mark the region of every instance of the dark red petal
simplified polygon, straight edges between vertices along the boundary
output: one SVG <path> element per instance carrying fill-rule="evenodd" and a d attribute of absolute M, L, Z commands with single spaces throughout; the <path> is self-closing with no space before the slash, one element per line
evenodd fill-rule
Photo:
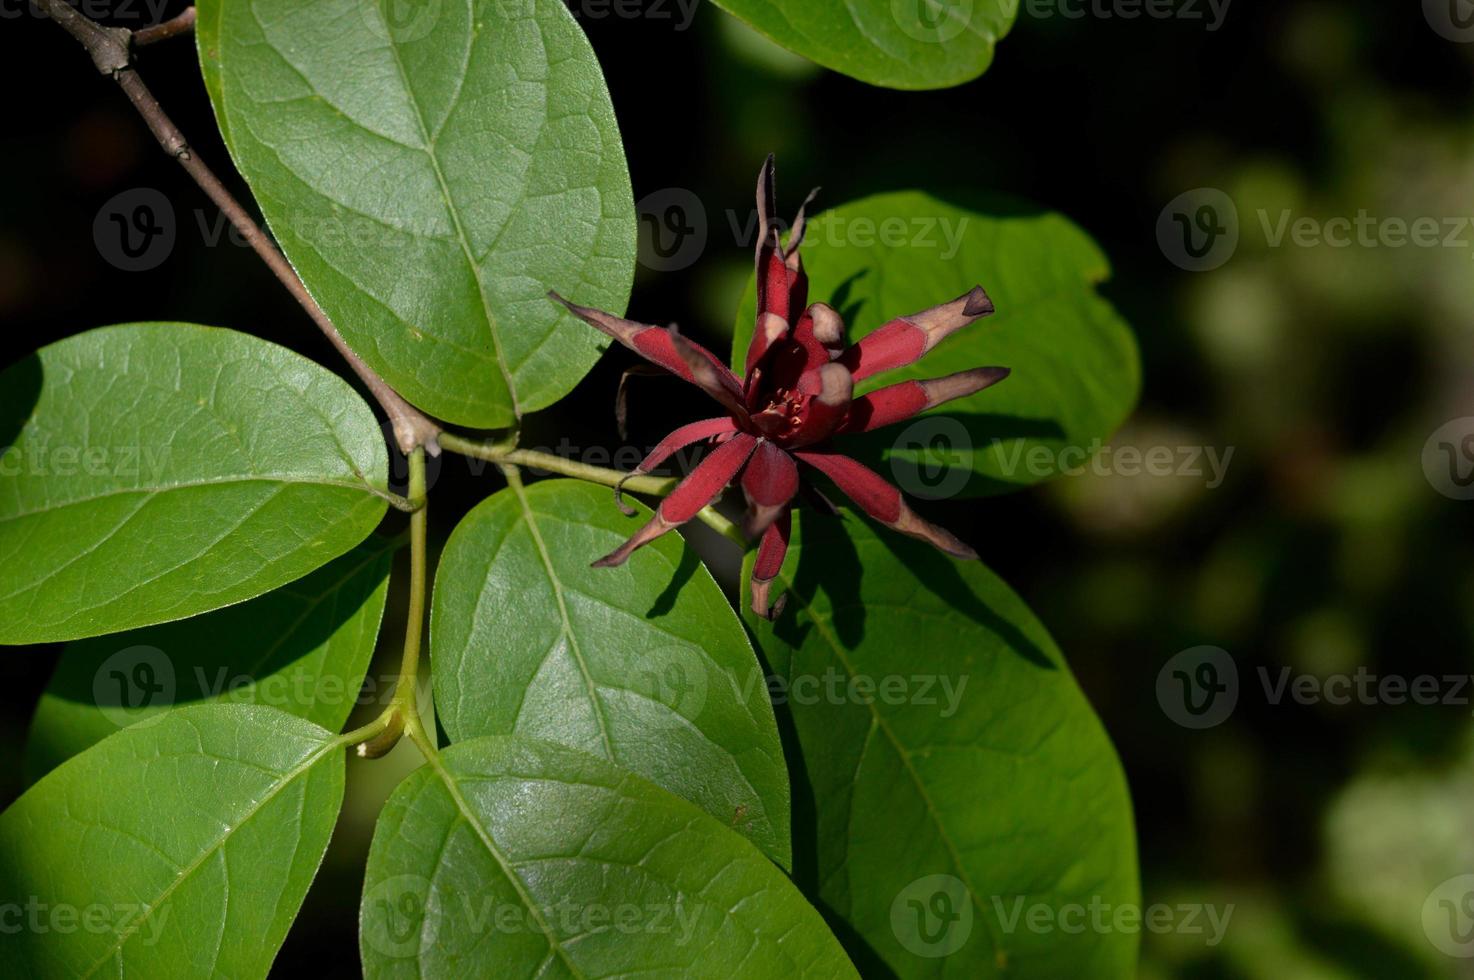
<path fill-rule="evenodd" d="M 866 432 L 904 420 L 922 411 L 954 399 L 969 396 L 1000 381 L 1010 374 L 1009 368 L 985 367 L 960 372 L 940 378 L 903 382 L 876 390 L 854 401 L 845 424 L 838 429 L 840 433 Z"/>
<path fill-rule="evenodd" d="M 806 395 L 817 395 L 821 389 L 821 380 L 817 372 L 819 368 L 835 359 L 843 348 L 844 325 L 838 314 L 829 306 L 817 302 L 805 311 L 794 326 L 790 337 L 770 348 L 763 362 L 750 372 L 747 379 L 747 404 L 751 410 L 756 410 L 770 400 L 775 393 L 795 391 Z"/>
<path fill-rule="evenodd" d="M 762 533 L 787 506 L 800 487 L 797 466 L 789 455 L 769 442 L 762 440 L 749 461 L 743 474 L 741 484 L 750 506 L 744 522 L 744 531 L 750 538 Z"/>
<path fill-rule="evenodd" d="M 791 317 L 793 312 L 804 309 L 807 303 L 808 289 L 808 278 L 804 270 L 800 254 L 800 248 L 807 229 L 806 211 L 808 206 L 814 199 L 819 191 L 816 186 L 808 195 L 802 203 L 791 227 L 789 237 L 783 253 L 786 267 L 789 273 L 789 288 L 788 309 Z"/>
<path fill-rule="evenodd" d="M 827 476 L 853 501 L 870 516 L 894 529 L 929 542 L 941 550 L 960 558 L 977 559 L 976 552 L 949 532 L 926 521 L 911 511 L 899 490 L 859 462 L 839 454 L 812 452 L 795 452 L 797 458 L 819 470 Z"/>
<path fill-rule="evenodd" d="M 639 474 L 650 473 L 667 459 L 675 452 L 698 441 L 734 431 L 737 427 L 732 419 L 724 416 L 690 423 L 680 427 L 669 434 L 646 456 L 633 472 Z"/>
<path fill-rule="evenodd" d="M 757 189 L 758 234 L 755 258 L 757 304 L 754 331 L 745 360 L 745 373 L 749 377 L 772 345 L 786 335 L 795 317 L 807 305 L 808 279 L 803 269 L 799 251 L 807 226 L 806 210 L 819 190 L 814 188 L 803 202 L 792 225 L 787 246 L 782 245 L 777 221 L 774 185 L 774 160 L 770 154 L 759 174 Z"/>
<path fill-rule="evenodd" d="M 764 267 L 759 270 L 762 276 L 759 291 L 759 316 L 769 313 L 773 313 L 785 321 L 789 320 L 791 311 L 789 306 L 790 284 L 790 276 L 789 271 L 777 247 L 777 232 L 775 228 L 770 237 L 770 246 L 764 250 L 766 254 Z"/>
<path fill-rule="evenodd" d="M 756 438 L 746 433 L 740 433 L 715 449 L 659 504 L 652 519 L 619 548 L 593 563 L 594 567 L 611 567 L 623 564 L 635 550 L 689 520 L 719 495 L 751 455 L 757 443 Z"/>
<path fill-rule="evenodd" d="M 768 619 L 775 619 L 781 612 L 787 596 L 781 597 L 778 602 L 770 608 L 769 599 L 771 584 L 779 573 L 788 548 L 791 529 L 791 512 L 785 508 L 763 533 L 751 575 L 751 607 L 756 614 Z"/>
<path fill-rule="evenodd" d="M 912 363 L 954 332 L 993 312 L 995 308 L 980 285 L 955 300 L 912 315 L 889 321 L 844 352 L 840 359 L 851 371 L 856 382 L 878 373 Z"/>
<path fill-rule="evenodd" d="M 759 256 L 766 245 L 776 246 L 778 234 L 776 212 L 775 181 L 775 155 L 770 153 L 763 162 L 759 172 L 756 188 L 756 206 L 758 222 L 758 234 L 757 247 Z"/>
<path fill-rule="evenodd" d="M 821 189 L 815 186 L 808 194 L 801 204 L 790 230 L 789 239 L 784 249 L 785 260 L 791 270 L 799 269 L 798 254 L 807 229 L 806 211 Z"/>
<path fill-rule="evenodd" d="M 624 503 L 622 494 L 625 482 L 636 476 L 651 472 L 678 450 L 700 440 L 725 436 L 729 437 L 736 432 L 735 422 L 729 417 L 720 417 L 686 424 L 666 436 L 641 462 L 636 468 L 624 476 L 614 487 L 615 503 L 626 516 L 634 516 L 635 510 Z"/>
<path fill-rule="evenodd" d="M 596 309 L 577 305 L 550 291 L 548 295 L 564 306 L 577 317 L 659 366 L 688 381 L 695 383 L 690 366 L 671 342 L 667 329 L 624 319 Z M 734 392 L 740 392 L 741 386 L 737 377 L 711 353 L 698 345 L 686 341 L 700 353 L 701 359 L 713 367 L 725 386 Z"/>
<path fill-rule="evenodd" d="M 790 332 L 789 324 L 775 313 L 767 313 L 758 315 L 756 327 L 748 349 L 744 380 L 744 388 L 750 403 L 755 397 L 754 393 L 764 372 L 763 363 L 770 354 L 774 346 L 784 342 Z"/>
<path fill-rule="evenodd" d="M 673 326 L 667 333 L 667 338 L 688 369 L 691 381 L 726 408 L 736 418 L 745 422 L 748 418 L 748 411 L 743 399 L 739 382 L 725 367 L 715 362 L 709 351 L 680 335 Z"/>
<path fill-rule="evenodd" d="M 851 408 L 853 382 L 847 369 L 837 361 L 823 364 L 814 374 L 819 390 L 806 406 L 799 427 L 787 439 L 789 446 L 806 446 L 822 441 L 840 428 Z"/>
<path fill-rule="evenodd" d="M 790 314 L 794 311 L 805 309 L 808 301 L 809 286 L 807 274 L 803 267 L 801 260 L 796 253 L 787 260 L 789 272 L 789 295 L 788 306 Z"/>
<path fill-rule="evenodd" d="M 819 389 L 817 369 L 835 359 L 843 349 L 844 327 L 839 315 L 827 304 L 817 303 L 809 307 L 800 318 L 793 331 L 793 341 L 803 352 L 799 377 L 788 381 L 787 385 L 807 394 L 816 394 Z"/>
<path fill-rule="evenodd" d="M 756 196 L 758 220 L 755 267 L 757 301 L 754 333 L 747 352 L 745 373 L 749 376 L 772 344 L 786 334 L 789 326 L 790 304 L 790 276 L 780 246 L 774 196 L 774 158 L 770 153 L 759 173 Z"/>

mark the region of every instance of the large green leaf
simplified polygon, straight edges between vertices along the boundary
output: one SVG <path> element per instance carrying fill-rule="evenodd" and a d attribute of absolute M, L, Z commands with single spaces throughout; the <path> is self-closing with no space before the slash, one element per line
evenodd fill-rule
<path fill-rule="evenodd" d="M 737 16 L 775 42 L 826 67 L 875 85 L 901 89 L 935 89 L 961 84 L 982 75 L 992 61 L 995 46 L 1014 23 L 1019 0 L 716 0 L 717 5 Z"/>
<path fill-rule="evenodd" d="M 636 517 L 622 517 L 607 490 L 567 479 L 503 490 L 474 509 L 453 532 L 438 566 L 430 624 L 437 716 L 452 742 L 489 735 L 517 735 L 553 741 L 608 758 L 698 805 L 738 828 L 784 867 L 790 860 L 788 783 L 780 743 L 761 670 L 740 622 L 713 579 L 679 535 L 671 534 L 640 550 L 620 569 L 591 569 L 591 561 L 612 550 L 650 518 L 643 506 Z"/>
<path fill-rule="evenodd" d="M 1003 492 L 1034 483 L 1081 464 L 1128 417 L 1140 388 L 1140 366 L 1130 329 L 1095 287 L 1109 277 L 1108 261 L 1085 233 L 1059 215 L 999 203 L 971 211 L 913 190 L 872 196 L 826 212 L 810 225 L 802 256 L 811 278 L 810 299 L 829 302 L 844 315 L 853 342 L 889 320 L 950 300 L 981 283 L 998 311 L 947 340 L 914 365 L 871 378 L 857 386 L 857 394 L 906 379 L 935 377 L 987 364 L 1011 367 L 1011 377 L 973 396 L 942 405 L 915 422 L 898 424 L 864 436 L 843 438 L 840 443 L 918 497 L 951 497 Z M 754 293 L 750 284 L 735 325 L 733 362 L 741 365 L 754 326 Z"/>
<path fill-rule="evenodd" d="M 198 617 L 100 638 L 83 639 L 67 646 L 33 717 L 26 749 L 26 772 L 32 781 L 116 731 L 179 706 L 206 701 L 268 704 L 334 732 L 342 728 L 355 704 L 377 639 L 386 599 L 394 541 L 375 537 L 305 578 L 247 602 Z"/>
<path fill-rule="evenodd" d="M 799 880 L 897 974 L 903 977 L 1115 978 L 1135 976 L 1136 932 L 1116 924 L 1139 909 L 1132 810 L 1125 780 L 1113 748 L 1051 639 L 1015 593 L 979 563 L 954 561 L 909 538 L 872 528 L 846 513 L 840 518 L 806 517 L 775 588 L 788 591 L 787 609 L 776 623 L 752 622 L 762 648 L 784 686 L 778 696 L 793 719 L 810 794 L 812 813 L 797 807 L 796 852 L 814 856 Z"/>
<path fill-rule="evenodd" d="M 369 408 L 342 379 L 285 348 L 236 332 L 184 324 L 154 323 L 103 328 L 57 342 L 0 374 L 0 536 L 0 644 L 73 639 L 183 618 L 256 596 L 298 578 L 347 551 L 370 533 L 386 511 L 387 453 L 383 433 Z"/>
<path fill-rule="evenodd" d="M 50 773 L 0 816 L 0 909 L 11 910 L 0 951 L 0 976 L 37 978 L 220 976 L 238 978 L 265 977 L 322 859 L 342 801 L 344 752 L 332 733 L 266 706 L 205 705 L 185 708 L 115 734 Z"/>
<path fill-rule="evenodd" d="M 621 311 L 628 298 L 636 255 L 635 212 L 620 138 L 601 69 L 579 27 L 559 0 L 435 0 L 413 4 L 392 0 L 201 0 L 197 27 L 202 65 L 221 131 L 275 235 L 305 283 L 356 351 L 411 402 L 452 423 L 499 427 L 565 396 L 597 359 L 601 337 L 545 297 L 550 287 L 587 305 Z"/>
<path fill-rule="evenodd" d="M 367 977 L 604 977 L 645 976 L 854 977 L 853 969 L 820 916 L 783 874 L 745 839 L 687 802 L 593 755 L 536 740 L 483 738 L 451 746 L 398 787 L 381 815 L 369 854 L 360 922 L 360 948 Z"/>

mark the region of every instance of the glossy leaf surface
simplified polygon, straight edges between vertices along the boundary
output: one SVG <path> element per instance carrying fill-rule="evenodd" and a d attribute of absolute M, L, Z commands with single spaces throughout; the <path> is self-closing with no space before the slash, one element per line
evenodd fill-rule
<path fill-rule="evenodd" d="M 812 855 L 798 881 L 852 926 L 862 942 L 900 977 L 1134 977 L 1138 932 L 1112 926 L 1116 909 L 1140 908 L 1132 809 L 1122 769 L 1110 741 L 1047 633 L 1015 593 L 980 563 L 949 559 L 920 542 L 876 528 L 845 512 L 841 519 L 804 514 L 787 564 L 772 588 L 788 592 L 787 611 L 774 623 L 752 621 L 760 646 L 785 685 L 778 698 L 793 719 L 800 746 L 811 806 L 797 807 L 795 850 Z M 1109 909 L 1104 929 L 1089 926 L 1101 905 Z"/>
<path fill-rule="evenodd" d="M 73 639 L 179 619 L 249 599 L 290 582 L 341 555 L 369 535 L 386 510 L 387 448 L 372 411 L 344 380 L 290 350 L 241 333 L 186 324 L 144 323 L 98 329 L 52 344 L 0 374 L 0 582 L 0 644 Z"/>
<path fill-rule="evenodd" d="M 635 214 L 622 144 L 600 67 L 573 16 L 559 0 L 437 0 L 421 3 L 345 0 L 204 0 L 198 6 L 199 54 L 221 131 L 273 232 L 306 285 L 356 351 L 412 403 L 452 423 L 495 428 L 560 399 L 586 373 L 598 356 L 600 338 L 547 299 L 549 288 L 601 308 L 623 310 L 635 264 Z"/>
<path fill-rule="evenodd" d="M 740 622 L 716 583 L 677 533 L 664 536 L 617 569 L 590 568 L 591 561 L 611 550 L 650 517 L 643 505 L 635 517 L 622 517 L 607 489 L 567 480 L 554 480 L 502 491 L 472 510 L 452 535 L 439 563 L 432 612 L 432 649 L 438 718 L 453 742 L 489 735 L 517 735 L 553 741 L 603 756 L 698 804 L 718 819 L 732 824 L 778 862 L 787 866 L 790 858 L 787 778 L 765 680 Z"/>

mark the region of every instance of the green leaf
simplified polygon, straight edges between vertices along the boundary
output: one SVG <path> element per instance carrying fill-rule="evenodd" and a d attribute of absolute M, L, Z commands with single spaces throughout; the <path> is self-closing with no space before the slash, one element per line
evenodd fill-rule
<path fill-rule="evenodd" d="M 438 565 L 432 608 L 431 637 L 437 716 L 452 742 L 490 735 L 517 735 L 557 742 L 607 758 L 693 802 L 743 833 L 781 865 L 790 862 L 788 782 L 764 677 L 740 622 L 708 572 L 678 534 L 665 535 L 616 569 L 591 569 L 591 561 L 614 549 L 650 518 L 643 505 L 635 517 L 622 517 L 607 489 L 569 480 L 551 480 L 518 491 L 511 487 L 482 502 L 453 532 Z"/>
<path fill-rule="evenodd" d="M 785 686 L 774 695 L 792 717 L 810 790 L 813 811 L 801 808 L 794 825 L 800 852 L 813 848 L 813 863 L 800 881 L 900 977 L 1110 978 L 1135 976 L 1136 932 L 1112 927 L 1118 910 L 1140 909 L 1132 812 L 1125 778 L 1112 746 L 1048 634 L 1015 593 L 978 562 L 957 562 L 909 538 L 873 528 L 846 513 L 836 520 L 807 514 L 772 594 L 787 590 L 787 608 L 775 624 L 751 618 L 760 646 Z"/>
<path fill-rule="evenodd" d="M 942 88 L 961 84 L 980 76 L 992 62 L 995 45 L 1010 30 L 1018 12 L 1018 0 L 716 0 L 717 4 L 780 45 L 823 66 L 874 85 L 909 90 Z"/>
<path fill-rule="evenodd" d="M 0 816 L 0 908 L 21 911 L 20 930 L 12 912 L 0 950 L 0 975 L 37 978 L 226 976 L 240 978 L 265 977 L 322 859 L 343 798 L 344 751 L 334 735 L 307 722 L 263 706 L 202 705 L 171 712 L 115 734 L 50 773 Z"/>
<path fill-rule="evenodd" d="M 367 977 L 695 976 L 725 973 L 755 977 L 855 977 L 853 969 L 820 916 L 783 874 L 746 840 L 676 796 L 607 762 L 568 748 L 534 740 L 483 738 L 450 746 L 396 789 L 379 820 L 370 851 L 360 918 L 360 948 Z"/>
<path fill-rule="evenodd" d="M 857 395 L 907 379 L 938 377 L 977 366 L 998 365 L 1013 369 L 1008 379 L 970 397 L 945 404 L 915 420 L 836 442 L 919 498 L 963 497 L 1017 490 L 1079 465 L 1129 416 L 1140 388 L 1140 367 L 1131 330 L 1095 287 L 1109 277 L 1108 261 L 1088 236 L 1060 215 L 997 202 L 971 211 L 917 191 L 875 195 L 824 213 L 810 226 L 801 251 L 811 279 L 810 300 L 830 302 L 844 316 L 852 343 L 889 320 L 950 300 L 981 283 L 998 311 L 948 339 L 914 365 L 871 378 L 857 386 Z M 754 292 L 750 283 L 735 326 L 733 362 L 741 365 L 754 325 Z"/>
<path fill-rule="evenodd" d="M 152 323 L 106 327 L 60 341 L 0 374 L 0 532 L 0 643 L 13 644 L 72 639 L 179 619 L 249 599 L 293 580 L 346 552 L 370 533 L 386 511 L 387 452 L 382 432 L 370 409 L 342 379 L 285 348 L 236 332 L 184 324 Z"/>
<path fill-rule="evenodd" d="M 619 311 L 628 299 L 636 256 L 635 215 L 629 177 L 609 95 L 593 52 L 569 11 L 557 0 L 434 0 L 428 3 L 352 0 L 201 0 L 197 29 L 202 66 L 221 132 L 276 237 L 307 286 L 357 353 L 412 403 L 453 423 L 501 427 L 564 396 L 592 366 L 602 345 L 600 336 L 547 299 L 550 288 L 588 305 Z"/>
<path fill-rule="evenodd" d="M 81 640 L 66 646 L 33 718 L 26 748 L 26 771 L 33 781 L 117 730 L 175 708 L 199 702 L 267 704 L 332 731 L 340 731 L 354 706 L 375 646 L 384 609 L 394 545 L 390 539 L 374 538 L 303 579 L 250 601 L 198 617 L 106 637 Z"/>

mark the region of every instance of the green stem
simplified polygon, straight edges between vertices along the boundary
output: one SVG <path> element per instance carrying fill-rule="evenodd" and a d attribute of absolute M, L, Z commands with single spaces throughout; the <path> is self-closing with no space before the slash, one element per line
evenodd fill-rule
<path fill-rule="evenodd" d="M 425 501 L 421 499 L 414 499 L 400 496 L 391 492 L 372 488 L 371 492 L 383 499 L 391 506 L 402 512 L 411 513 L 424 507 Z"/>
<path fill-rule="evenodd" d="M 501 466 L 519 466 L 556 473 L 584 481 L 612 487 L 622 484 L 623 489 L 635 493 L 662 496 L 671 492 L 679 482 L 678 478 L 641 475 L 631 477 L 617 470 L 590 465 L 547 453 L 472 440 L 449 432 L 442 432 L 439 438 L 440 446 L 445 450 L 491 462 Z M 745 549 L 748 543 L 740 529 L 709 505 L 696 515 L 703 523 Z"/>
<path fill-rule="evenodd" d="M 426 502 L 425 449 L 417 446 L 409 455 L 409 476 L 408 499 L 419 504 L 410 514 L 410 576 L 406 630 L 401 663 L 391 702 L 383 713 L 367 726 L 342 737 L 347 745 L 359 742 L 359 755 L 372 758 L 384 755 L 407 733 L 428 757 L 436 752 L 433 742 L 426 733 L 418 712 L 418 678 L 427 591 L 427 549 L 428 509 Z"/>
<path fill-rule="evenodd" d="M 427 593 L 427 551 L 428 507 L 422 506 L 410 515 L 411 545 L 411 572 L 407 626 L 402 662 L 394 698 L 403 708 L 407 729 L 412 735 L 421 728 L 418 712 L 418 675 Z M 425 449 L 418 447 L 409 455 L 409 499 L 422 502 L 426 496 Z"/>
<path fill-rule="evenodd" d="M 337 740 L 341 745 L 348 746 L 361 745 L 360 755 L 370 756 L 370 747 L 378 743 L 374 742 L 389 728 L 392 720 L 392 711 L 386 711 L 378 715 L 374 720 L 363 726 L 340 735 Z M 371 756 L 383 755 L 381 751 Z"/>

